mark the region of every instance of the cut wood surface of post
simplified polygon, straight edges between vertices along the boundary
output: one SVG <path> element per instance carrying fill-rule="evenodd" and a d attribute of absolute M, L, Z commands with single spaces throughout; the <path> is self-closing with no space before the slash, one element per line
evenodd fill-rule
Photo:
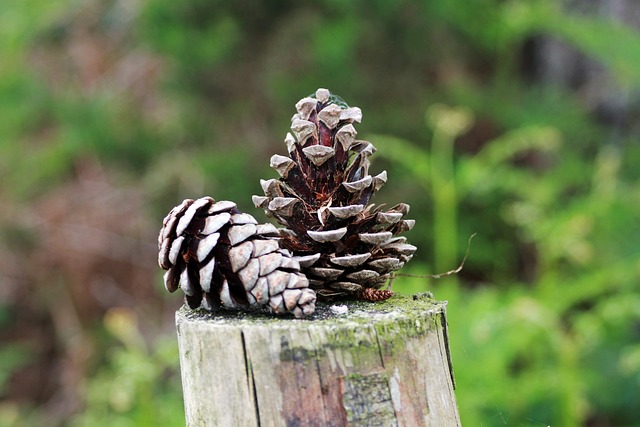
<path fill-rule="evenodd" d="M 182 307 L 176 316 L 187 426 L 408 426 L 459 426 L 460 422 L 455 396 L 446 319 L 446 302 L 439 302 L 424 296 L 396 297 L 381 303 L 347 302 L 336 305 L 319 304 L 312 319 L 302 320 L 245 313 L 222 312 L 214 313 Z"/>

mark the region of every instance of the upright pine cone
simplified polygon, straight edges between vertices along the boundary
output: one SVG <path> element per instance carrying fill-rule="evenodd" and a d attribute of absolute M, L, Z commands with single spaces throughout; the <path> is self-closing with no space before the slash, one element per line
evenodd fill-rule
<path fill-rule="evenodd" d="M 158 239 L 159 254 L 158 261 L 161 268 L 168 270 L 163 277 L 167 291 L 174 292 L 179 286 L 184 292 L 190 308 L 204 307 L 211 310 L 219 307 L 248 309 L 265 307 L 277 314 L 292 313 L 297 317 L 314 314 L 316 295 L 308 286 L 308 280 L 300 271 L 300 266 L 288 250 L 279 248 L 277 228 L 270 224 L 259 225 L 251 215 L 239 212 L 235 203 L 227 201 L 216 202 L 210 197 L 204 197 L 197 200 L 188 199 L 172 209 L 165 218 Z"/>
<path fill-rule="evenodd" d="M 392 272 L 398 270 L 412 257 L 416 247 L 406 243 L 406 238 L 396 236 L 413 227 L 415 221 L 402 218 L 409 212 L 409 205 L 401 203 L 386 210 L 369 203 L 371 196 L 387 182 L 386 170 L 375 176 L 369 175 L 369 158 L 376 150 L 370 142 L 354 139 L 357 133 L 352 123 L 361 121 L 362 115 L 360 108 L 351 107 L 325 89 L 318 89 L 314 96 L 304 98 L 296 104 L 297 113 L 292 118 L 292 134 L 288 133 L 285 139 L 290 157 L 273 155 L 269 164 L 280 174 L 280 179 L 260 180 L 265 196 L 253 196 L 254 203 L 284 226 L 282 246 L 292 250 L 313 288 L 322 296 L 346 295 L 369 300 L 381 300 L 391 297 L 392 291 L 381 289 L 389 279 Z"/>

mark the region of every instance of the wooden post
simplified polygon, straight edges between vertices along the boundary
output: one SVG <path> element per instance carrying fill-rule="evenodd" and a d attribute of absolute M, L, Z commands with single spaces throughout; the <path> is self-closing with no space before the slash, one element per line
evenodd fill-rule
<path fill-rule="evenodd" d="M 454 381 L 449 351 L 445 311 L 447 302 L 438 302 L 423 296 L 396 297 L 381 303 L 350 302 L 345 307 L 319 304 L 312 320 L 298 320 L 243 313 L 210 313 L 181 308 L 176 315 L 187 426 L 461 426 L 454 394 Z"/>

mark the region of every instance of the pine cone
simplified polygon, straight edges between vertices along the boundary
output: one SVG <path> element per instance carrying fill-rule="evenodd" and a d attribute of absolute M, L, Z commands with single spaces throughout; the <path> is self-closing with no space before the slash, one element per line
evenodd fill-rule
<path fill-rule="evenodd" d="M 165 269 L 164 282 L 168 292 L 175 292 L 179 286 L 185 292 L 187 302 L 191 308 L 203 307 L 212 310 L 220 307 L 245 309 L 265 307 L 277 314 L 292 313 L 297 317 L 314 314 L 316 295 L 308 286 L 308 280 L 300 271 L 300 266 L 288 250 L 279 248 L 277 228 L 270 224 L 259 224 L 252 216 L 238 210 L 235 203 L 228 201 L 215 202 L 211 197 L 204 197 L 197 200 L 187 199 L 173 209 L 165 218 L 158 239 L 159 254 L 158 261 L 161 268 Z"/>
<path fill-rule="evenodd" d="M 360 108 L 351 107 L 325 89 L 318 89 L 315 96 L 303 98 L 296 105 L 297 112 L 292 119 L 292 134 L 288 133 L 285 139 L 290 157 L 273 155 L 269 164 L 280 174 L 280 179 L 260 180 L 265 196 L 253 196 L 254 204 L 283 225 L 281 246 L 290 249 L 298 260 L 312 287 L 322 296 L 346 295 L 369 300 L 389 299 L 393 292 L 381 289 L 389 279 L 392 272 L 398 270 L 412 257 L 416 247 L 406 243 L 406 239 L 397 235 L 412 228 L 415 221 L 402 218 L 409 212 L 409 205 L 401 203 L 387 210 L 369 203 L 370 197 L 387 182 L 386 170 L 375 176 L 369 175 L 369 158 L 376 150 L 370 142 L 354 139 L 357 133 L 352 123 L 361 121 L 362 115 Z"/>

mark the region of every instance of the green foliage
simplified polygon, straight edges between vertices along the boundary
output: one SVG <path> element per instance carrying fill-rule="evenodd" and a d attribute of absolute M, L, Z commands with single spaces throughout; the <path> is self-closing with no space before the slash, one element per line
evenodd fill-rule
<path fill-rule="evenodd" d="M 87 382 L 85 393 L 87 397 L 87 409 L 72 420 L 70 425 L 75 427 L 105 425 L 123 427 L 153 426 L 158 425 L 177 426 L 184 423 L 184 414 L 179 373 L 177 369 L 178 349 L 174 336 L 160 338 L 148 349 L 139 331 L 134 313 L 124 309 L 114 309 L 105 317 L 105 325 L 108 331 L 120 341 L 121 345 L 112 347 L 106 356 L 106 362 L 95 377 Z"/>
<path fill-rule="evenodd" d="M 435 228 L 431 230 L 416 227 L 418 248 L 432 248 L 431 269 L 414 265 L 409 273 L 434 274 L 455 267 L 450 253 L 456 245 L 458 260 L 464 255 L 466 237 L 477 231 L 465 271 L 486 284 L 476 289 L 464 288 L 447 278 L 430 284 L 438 298 L 449 299 L 449 318 L 462 422 L 471 425 L 581 425 L 589 419 L 605 419 L 617 426 L 635 422 L 639 413 L 632 402 L 639 385 L 637 331 L 638 269 L 640 258 L 636 244 L 639 232 L 632 219 L 640 217 L 638 177 L 624 167 L 626 156 L 635 156 L 636 147 L 602 144 L 603 131 L 569 96 L 547 88 L 524 88 L 509 72 L 484 88 L 467 83 L 451 88 L 450 99 L 470 110 L 477 120 L 490 120 L 503 126 L 502 133 L 473 154 L 456 155 L 452 149 L 456 134 L 444 140 L 442 129 L 464 109 L 437 107 L 440 117 L 429 114 L 430 145 L 384 135 L 368 135 L 384 156 L 404 170 L 404 186 L 418 184 L 414 197 L 427 197 L 433 205 L 426 218 Z M 604 22 L 566 16 L 541 1 L 534 7 L 513 1 L 502 9 L 516 28 L 502 45 L 511 46 L 530 31 L 544 31 L 560 37 L 611 67 L 622 84 L 631 85 L 639 37 L 636 32 Z M 393 288 L 407 293 L 426 290 L 423 280 L 398 278 Z M 499 56 L 503 52 L 496 33 L 470 30 Z M 532 166 L 523 166 L 524 159 L 535 160 Z M 437 259 L 447 259 L 448 266 Z"/>
<path fill-rule="evenodd" d="M 521 243 L 532 247 L 536 256 L 536 275 L 529 279 L 531 285 L 495 282 L 498 287 L 484 288 L 471 292 L 443 279 L 443 286 L 436 286 L 436 296 L 450 300 L 450 322 L 454 331 L 453 352 L 460 389 L 458 395 L 464 422 L 475 426 L 492 419 L 496 423 L 522 422 L 575 425 L 595 413 L 607 412 L 622 423 L 635 418 L 631 403 L 639 376 L 631 367 L 637 364 L 637 315 L 639 253 L 633 244 L 640 232 L 632 227 L 633 219 L 640 215 L 640 192 L 636 184 L 620 176 L 621 154 L 619 148 L 604 145 L 592 163 L 579 164 L 576 154 L 563 149 L 569 136 L 552 127 L 528 126 L 513 130 L 488 143 L 476 155 L 459 157 L 453 176 L 449 165 L 444 171 L 436 162 L 452 164 L 452 153 L 437 146 L 436 136 L 462 111 L 438 106 L 439 118 L 428 122 L 435 128 L 431 151 L 395 138 L 372 136 L 382 152 L 406 168 L 429 195 L 434 205 L 432 224 L 449 228 L 448 236 L 480 234 L 473 244 L 468 266 L 484 269 L 490 261 L 482 256 L 483 252 L 499 259 L 491 271 L 492 278 L 513 276 L 509 265 L 503 261 L 517 251 L 510 233 L 495 234 L 495 227 L 513 230 Z M 455 218 L 453 211 L 463 212 L 468 203 L 487 205 L 495 203 L 495 194 L 499 194 L 499 222 L 485 222 L 483 215 L 464 215 L 465 223 L 437 222 L 439 213 Z M 545 158 L 545 171 L 520 167 L 512 161 L 523 153 L 534 153 Z M 441 230 L 433 230 L 434 266 L 439 251 L 451 251 L 435 240 Z M 406 287 L 399 281 L 394 287 L 405 292 L 426 290 L 415 282 Z M 613 398 L 596 393 L 602 387 L 612 387 L 620 392 Z M 443 189 L 457 197 L 453 203 L 437 193 Z M 389 149 L 392 144 L 411 156 L 405 156 Z M 452 263 L 433 272 L 439 272 L 455 267 Z M 492 379 L 499 385 L 486 390 Z M 575 173 L 583 178 L 582 182 L 575 181 Z M 440 171 L 435 181 L 434 168 Z M 592 372 L 607 372 L 606 377 Z M 465 246 L 460 244 L 459 258 Z M 453 138 L 445 141 L 452 146 Z"/>

